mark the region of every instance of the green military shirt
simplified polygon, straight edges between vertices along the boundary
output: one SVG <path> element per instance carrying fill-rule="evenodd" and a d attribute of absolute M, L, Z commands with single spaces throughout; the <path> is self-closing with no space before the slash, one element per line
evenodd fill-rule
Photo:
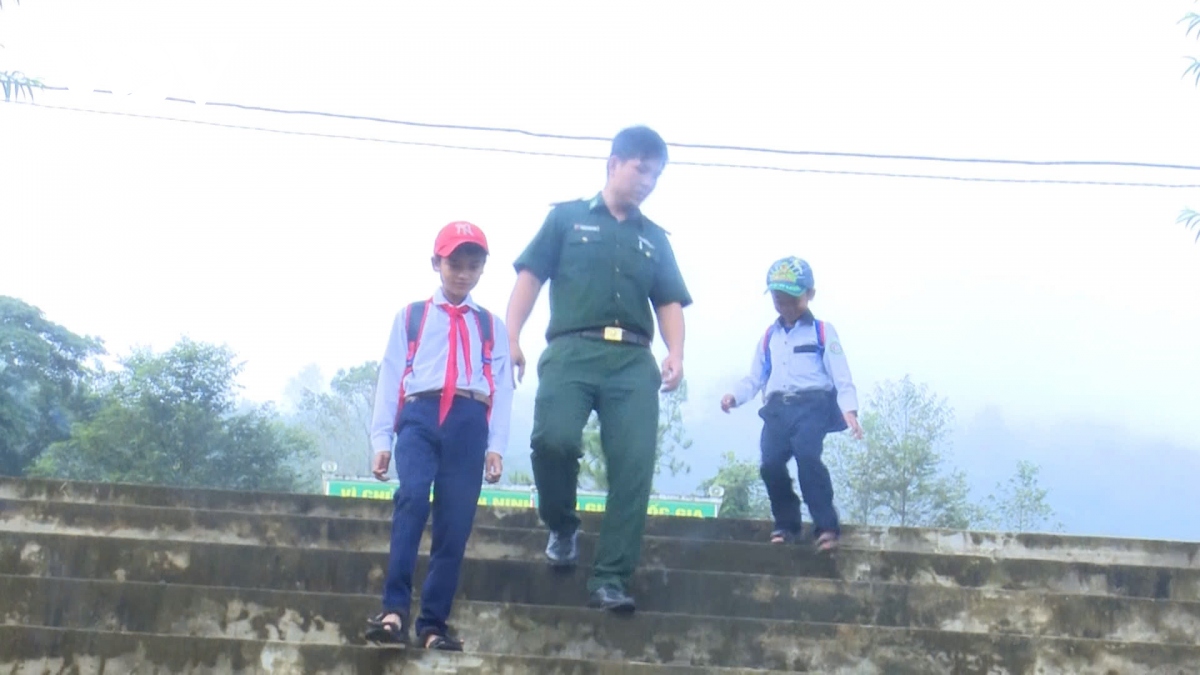
<path fill-rule="evenodd" d="M 566 333 L 616 326 L 654 338 L 654 316 L 651 308 L 676 303 L 686 307 L 692 303 L 665 231 L 636 210 L 623 222 L 616 221 L 599 194 L 590 200 L 577 200 L 556 205 L 548 215 L 542 227 L 515 263 L 516 271 L 527 270 L 544 282 L 551 279 L 549 292 L 551 315 L 546 335 L 547 340 Z"/>

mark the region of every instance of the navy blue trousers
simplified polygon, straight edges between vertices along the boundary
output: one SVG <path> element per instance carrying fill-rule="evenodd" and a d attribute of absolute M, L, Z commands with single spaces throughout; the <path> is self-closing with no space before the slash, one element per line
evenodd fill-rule
<path fill-rule="evenodd" d="M 833 502 L 833 488 L 829 472 L 821 459 L 824 437 L 828 432 L 846 429 L 845 423 L 837 410 L 834 395 L 823 392 L 811 392 L 784 399 L 772 397 L 758 413 L 764 422 L 761 438 L 760 475 L 764 482 L 770 501 L 775 530 L 798 534 L 801 530 L 800 500 L 794 490 L 788 467 L 789 460 L 796 460 L 799 487 L 814 523 L 816 534 L 828 531 L 840 535 L 839 520 Z"/>
<path fill-rule="evenodd" d="M 400 415 L 394 455 L 399 486 L 394 495 L 394 508 L 388 570 L 383 597 L 383 610 L 409 616 L 412 597 L 412 580 L 422 534 L 431 511 L 430 491 L 433 487 L 430 563 L 421 594 L 421 611 L 415 625 L 418 635 L 425 630 L 444 632 L 458 584 L 465 547 L 471 531 L 480 493 L 488 438 L 487 408 L 482 402 L 460 397 L 455 399 L 443 426 L 438 425 L 439 402 L 436 398 L 418 399 L 404 405 Z"/>

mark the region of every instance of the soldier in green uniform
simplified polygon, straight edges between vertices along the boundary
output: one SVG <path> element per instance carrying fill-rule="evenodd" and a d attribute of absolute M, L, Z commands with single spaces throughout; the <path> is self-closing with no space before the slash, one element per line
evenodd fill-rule
<path fill-rule="evenodd" d="M 521 378 L 525 363 L 518 338 L 545 281 L 551 280 L 547 346 L 537 363 L 538 385 L 531 442 L 533 472 L 539 496 L 539 515 L 550 531 L 546 554 L 552 566 L 573 566 L 578 557 L 576 499 L 583 429 L 593 409 L 598 416 L 609 491 L 592 574 L 588 582 L 589 606 L 629 613 L 636 606 L 626 587 L 638 562 L 654 472 L 658 426 L 659 392 L 676 389 L 683 377 L 684 308 L 692 302 L 665 231 L 642 214 L 639 205 L 651 194 L 667 160 L 667 146 L 658 134 L 645 126 L 623 129 L 613 140 L 604 189 L 593 198 L 557 204 L 515 264 L 518 277 L 507 312 L 512 363 Z M 669 354 L 659 368 L 651 352 L 655 315 Z"/>

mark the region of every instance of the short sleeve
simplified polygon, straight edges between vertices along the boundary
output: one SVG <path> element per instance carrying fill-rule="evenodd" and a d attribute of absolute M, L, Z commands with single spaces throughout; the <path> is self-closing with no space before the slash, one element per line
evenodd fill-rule
<path fill-rule="evenodd" d="M 543 282 L 554 276 L 557 270 L 563 243 L 562 231 L 558 225 L 557 208 L 551 210 L 541 228 L 514 263 L 515 270 L 519 273 L 523 270 L 528 270 Z"/>
<path fill-rule="evenodd" d="M 656 308 L 678 302 L 683 308 L 692 304 L 692 299 L 680 272 L 670 242 L 663 236 L 662 254 L 656 274 L 655 280 L 650 292 L 650 301 Z"/>

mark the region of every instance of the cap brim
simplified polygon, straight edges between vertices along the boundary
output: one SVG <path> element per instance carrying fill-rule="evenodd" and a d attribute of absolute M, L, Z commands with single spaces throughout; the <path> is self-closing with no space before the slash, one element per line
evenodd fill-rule
<path fill-rule="evenodd" d="M 767 293 L 773 291 L 778 291 L 786 293 L 795 297 L 799 297 L 805 294 L 808 289 L 794 284 L 768 284 L 767 289 L 764 293 Z"/>

